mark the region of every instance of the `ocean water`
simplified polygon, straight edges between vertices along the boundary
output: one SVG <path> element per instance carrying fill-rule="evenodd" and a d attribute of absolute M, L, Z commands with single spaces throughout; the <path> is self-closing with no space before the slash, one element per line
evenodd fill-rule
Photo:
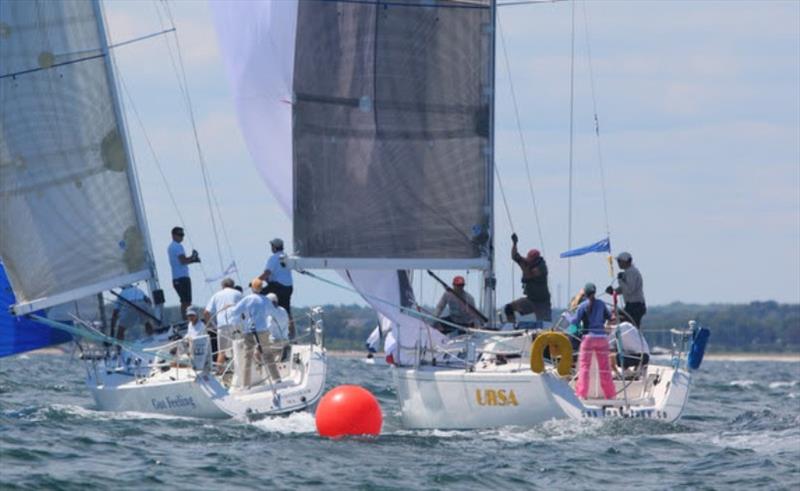
<path fill-rule="evenodd" d="M 82 363 L 64 355 L 30 355 L 0 359 L 0 489 L 172 489 L 471 489 L 800 489 L 800 362 L 706 361 L 696 378 L 686 415 L 676 424 L 645 420 L 587 421 L 553 421 L 534 428 L 503 428 L 479 431 L 410 431 L 400 428 L 389 368 L 367 366 L 355 359 L 333 358 L 330 363 L 329 387 L 348 382 L 363 385 L 377 395 L 384 412 L 383 435 L 375 439 L 326 440 L 316 436 L 313 415 L 305 413 L 255 422 L 203 420 L 96 411 L 84 385 Z"/>

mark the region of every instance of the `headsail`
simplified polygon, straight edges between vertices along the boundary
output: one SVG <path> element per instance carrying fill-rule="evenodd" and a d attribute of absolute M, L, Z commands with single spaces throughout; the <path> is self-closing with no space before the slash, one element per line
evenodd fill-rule
<path fill-rule="evenodd" d="M 18 303 L 14 310 L 24 313 L 96 293 L 125 283 L 152 278 L 154 272 L 147 233 L 138 198 L 121 115 L 115 101 L 112 75 L 99 4 L 82 0 L 0 2 L 0 218 L 0 252 Z"/>
<path fill-rule="evenodd" d="M 2 262 L 0 262 L 0 357 L 12 355 L 70 341 L 72 337 L 67 333 L 28 319 L 16 317 L 8 311 L 9 306 L 15 303 L 14 295 L 8 282 Z"/>

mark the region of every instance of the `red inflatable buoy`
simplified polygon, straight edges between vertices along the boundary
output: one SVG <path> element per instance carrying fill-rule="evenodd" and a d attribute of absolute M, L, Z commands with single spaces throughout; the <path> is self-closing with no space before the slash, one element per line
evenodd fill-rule
<path fill-rule="evenodd" d="M 382 414 L 380 406 L 375 397 L 367 390 L 362 387 L 353 385 L 342 385 L 331 390 L 323 396 L 317 408 L 316 415 L 316 425 L 319 435 L 332 438 L 355 435 L 379 435 L 382 424 Z"/>

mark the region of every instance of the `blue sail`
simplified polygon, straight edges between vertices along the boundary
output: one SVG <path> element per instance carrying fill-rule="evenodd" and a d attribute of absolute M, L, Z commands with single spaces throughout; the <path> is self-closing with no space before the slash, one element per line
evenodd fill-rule
<path fill-rule="evenodd" d="M 0 357 L 7 356 L 73 340 L 71 335 L 59 330 L 51 328 L 40 323 L 25 318 L 12 315 L 9 310 L 9 306 L 15 303 L 15 297 L 9 282 L 2 262 L 0 262 Z"/>

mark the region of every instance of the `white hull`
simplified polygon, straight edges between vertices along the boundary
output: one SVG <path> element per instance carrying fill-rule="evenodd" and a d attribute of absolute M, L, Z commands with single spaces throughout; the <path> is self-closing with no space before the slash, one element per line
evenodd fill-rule
<path fill-rule="evenodd" d="M 669 422 L 679 419 L 687 402 L 691 377 L 688 372 L 667 367 L 651 366 L 646 381 L 629 383 L 626 389 L 628 404 L 621 393 L 616 400 L 596 401 L 583 401 L 577 398 L 569 383 L 550 371 L 539 374 L 524 369 L 504 367 L 469 372 L 463 369 L 427 366 L 416 368 L 393 368 L 404 427 L 420 429 L 472 429 L 505 426 L 532 426 L 554 419 L 575 419 L 617 417 L 649 418 Z M 622 391 L 622 381 L 615 381 L 618 391 Z"/>
<path fill-rule="evenodd" d="M 324 350 L 313 345 L 294 345 L 286 363 L 280 363 L 281 381 L 277 383 L 263 382 L 248 388 L 229 388 L 216 377 L 208 373 L 196 371 L 190 367 L 171 367 L 167 370 L 139 377 L 134 371 L 105 369 L 100 362 L 88 369 L 87 384 L 100 410 L 128 411 L 190 417 L 209 418 L 247 417 L 252 418 L 283 414 L 310 408 L 320 399 L 325 384 L 326 370 L 326 355 Z"/>

